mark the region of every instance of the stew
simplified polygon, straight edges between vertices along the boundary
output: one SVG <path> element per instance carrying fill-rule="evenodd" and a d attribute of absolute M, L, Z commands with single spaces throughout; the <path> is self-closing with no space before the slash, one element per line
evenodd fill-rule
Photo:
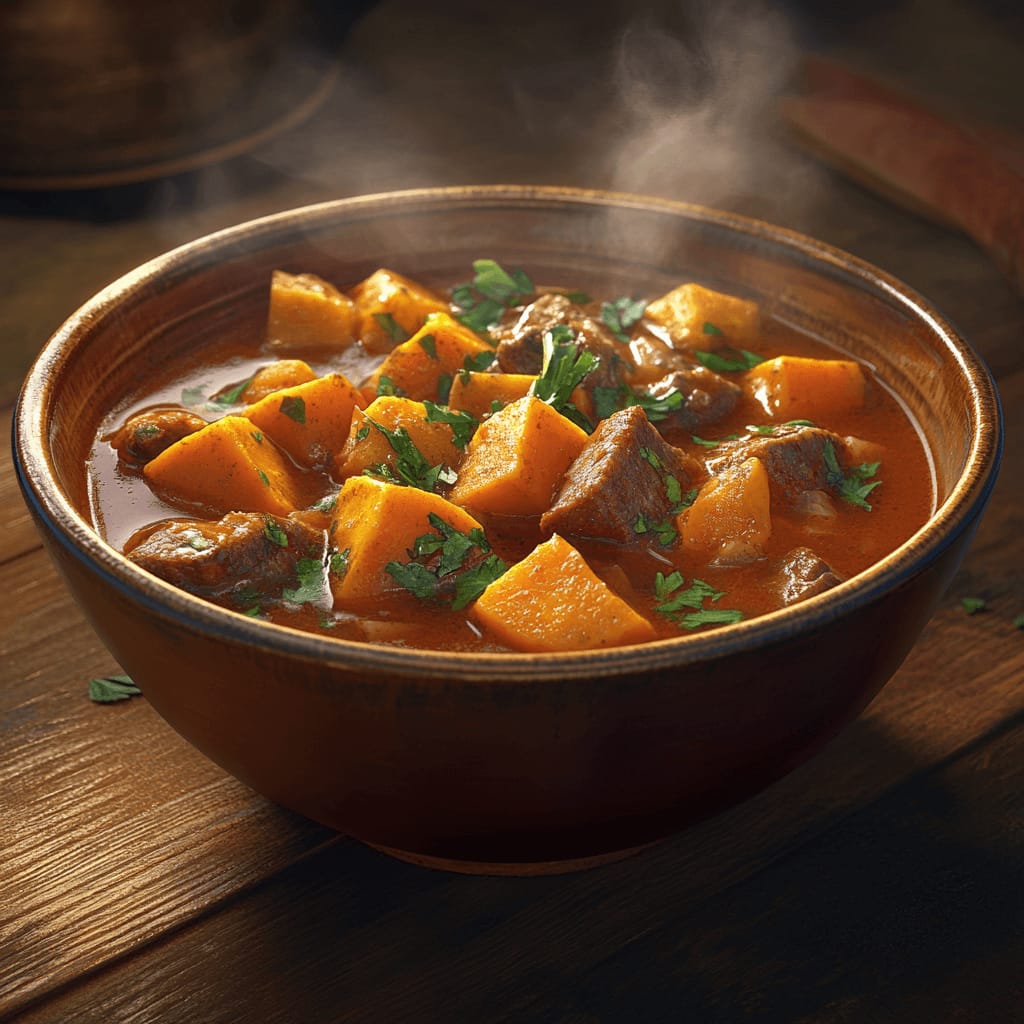
<path fill-rule="evenodd" d="M 763 315 L 756 302 L 686 282 L 661 297 L 597 296 L 536 285 L 524 271 L 481 258 L 470 281 L 442 294 L 385 268 L 345 291 L 312 274 L 273 273 L 265 337 L 243 351 L 187 368 L 173 386 L 140 393 L 113 414 L 96 439 L 90 466 L 96 528 L 138 565 L 185 590 L 248 616 L 344 639 L 447 650 L 564 651 L 638 643 L 726 625 L 815 596 L 862 571 L 907 539 L 928 517 L 935 501 L 929 456 L 907 411 L 868 367 Z"/>

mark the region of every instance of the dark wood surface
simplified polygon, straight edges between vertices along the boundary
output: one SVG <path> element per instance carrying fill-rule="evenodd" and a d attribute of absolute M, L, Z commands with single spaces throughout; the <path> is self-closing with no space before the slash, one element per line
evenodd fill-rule
<path fill-rule="evenodd" d="M 828 26 L 802 8 L 730 7 L 730 18 L 649 11 L 621 38 L 615 9 L 582 20 L 518 4 L 519 20 L 463 2 L 430 16 L 425 5 L 397 1 L 376 5 L 345 39 L 335 93 L 311 120 L 242 157 L 181 177 L 99 193 L 0 193 L 0 238 L 7 261 L 0 312 L 0 400 L 5 417 L 33 353 L 75 306 L 120 273 L 181 241 L 252 216 L 336 196 L 418 185 L 511 181 L 621 188 L 708 203 L 782 223 L 849 250 L 908 281 L 955 321 L 988 362 L 999 384 L 1006 413 L 1006 453 L 996 495 L 947 597 L 902 668 L 862 717 L 812 761 L 747 803 L 628 860 L 587 872 L 540 878 L 459 877 L 399 863 L 269 804 L 213 766 L 170 730 L 141 698 L 108 707 L 87 700 L 88 678 L 118 670 L 51 570 L 21 501 L 7 453 L 0 465 L 0 795 L 0 1018 L 50 1024 L 67 1021 L 1013 1021 L 1024 1014 L 1024 631 L 1013 624 L 1024 605 L 1024 302 L 967 238 L 904 212 L 824 169 L 789 146 L 772 124 L 771 102 L 801 48 L 820 47 L 876 69 L 960 113 L 1024 131 L 1024 27 L 1008 3 L 841 6 Z M 704 70 L 680 71 L 698 31 Z M 986 599 L 985 611 L 968 616 L 960 603 L 967 595 Z"/>

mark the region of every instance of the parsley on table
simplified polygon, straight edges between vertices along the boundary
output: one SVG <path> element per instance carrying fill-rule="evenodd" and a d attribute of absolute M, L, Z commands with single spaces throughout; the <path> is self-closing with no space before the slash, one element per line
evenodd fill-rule
<path fill-rule="evenodd" d="M 394 561 L 387 563 L 386 571 L 405 589 L 421 600 L 449 600 L 453 610 L 459 610 L 477 598 L 489 584 L 501 576 L 507 568 L 506 564 L 493 553 L 482 530 L 475 528 L 466 533 L 458 530 L 436 514 L 430 513 L 427 520 L 435 531 L 418 536 L 410 552 L 411 560 L 405 563 Z M 474 553 L 485 556 L 474 565 L 464 568 L 467 560 Z"/>
<path fill-rule="evenodd" d="M 849 503 L 868 511 L 872 511 L 872 506 L 866 500 L 868 496 L 883 481 L 871 479 L 877 472 L 881 462 L 860 464 L 852 469 L 849 476 L 845 476 L 839 464 L 832 440 L 825 440 L 823 448 L 823 458 L 825 465 L 827 483 L 837 491 L 840 497 Z"/>
<path fill-rule="evenodd" d="M 646 302 L 623 296 L 612 301 L 603 303 L 601 309 L 601 320 L 612 332 L 618 340 L 628 344 L 630 339 L 628 331 L 640 321 L 646 308 Z"/>
<path fill-rule="evenodd" d="M 688 587 L 684 587 L 685 579 L 677 569 L 667 576 L 660 572 L 656 573 L 654 593 L 657 602 L 656 611 L 684 629 L 691 630 L 704 625 L 717 625 L 734 623 L 743 620 L 743 613 L 738 610 L 705 607 L 704 602 L 709 600 L 714 604 L 725 594 L 704 581 L 694 578 Z"/>
<path fill-rule="evenodd" d="M 702 351 L 695 351 L 695 356 L 704 367 L 717 373 L 728 372 L 738 372 L 748 370 L 765 361 L 764 357 L 747 350 L 724 349 L 718 352 Z"/>
<path fill-rule="evenodd" d="M 112 675 L 89 679 L 88 690 L 88 695 L 91 700 L 97 703 L 112 703 L 129 699 L 142 693 L 141 689 L 135 685 L 132 679 L 126 675 Z"/>
<path fill-rule="evenodd" d="M 368 417 L 364 417 L 368 423 L 385 437 L 396 456 L 393 464 L 379 463 L 365 469 L 364 474 L 395 483 L 403 484 L 427 491 L 434 491 L 438 483 L 455 483 L 456 475 L 451 468 L 443 464 L 431 466 L 403 426 L 393 430 Z"/>
<path fill-rule="evenodd" d="M 543 361 L 541 373 L 531 386 L 529 393 L 547 404 L 589 433 L 594 427 L 571 401 L 572 393 L 599 364 L 601 359 L 588 350 L 577 347 L 571 328 L 559 323 L 543 334 Z"/>

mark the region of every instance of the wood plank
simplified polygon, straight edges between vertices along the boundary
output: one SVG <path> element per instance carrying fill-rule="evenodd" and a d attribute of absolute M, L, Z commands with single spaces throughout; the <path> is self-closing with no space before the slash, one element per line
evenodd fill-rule
<path fill-rule="evenodd" d="M 41 542 L 19 488 L 14 470 L 10 445 L 4 444 L 0 450 L 0 507 L 4 514 L 4 527 L 0 532 L 0 563 L 39 547 Z M 13 412 L 12 408 L 0 410 L 0 423 L 4 424 L 9 438 Z"/>

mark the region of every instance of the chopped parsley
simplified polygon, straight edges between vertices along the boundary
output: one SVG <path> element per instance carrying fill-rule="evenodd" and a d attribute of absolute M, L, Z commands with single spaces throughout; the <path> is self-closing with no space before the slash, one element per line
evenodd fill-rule
<path fill-rule="evenodd" d="M 344 578 L 348 570 L 349 566 L 351 549 L 347 548 L 342 551 L 333 551 L 330 555 L 328 561 L 329 572 L 340 580 Z"/>
<path fill-rule="evenodd" d="M 269 478 L 264 470 L 257 468 L 257 474 L 263 485 L 268 487 L 270 486 L 270 482 Z"/>
<path fill-rule="evenodd" d="M 721 336 L 725 333 L 713 323 L 705 321 L 703 325 L 703 333 L 710 335 Z"/>
<path fill-rule="evenodd" d="M 738 372 L 748 370 L 764 362 L 765 358 L 753 352 L 746 350 L 723 349 L 718 352 L 698 351 L 694 353 L 699 362 L 708 369 L 716 373 L 729 372 Z M 705 333 L 706 329 L 709 325 L 705 324 Z M 716 333 L 722 333 L 716 329 Z"/>
<path fill-rule="evenodd" d="M 624 384 L 618 387 L 595 387 L 593 394 L 596 416 L 598 420 L 604 419 L 621 409 L 636 405 L 642 406 L 650 422 L 659 422 L 675 411 L 679 410 L 684 404 L 684 395 L 674 388 L 661 396 L 656 396 L 647 391 L 636 391 Z"/>
<path fill-rule="evenodd" d="M 973 615 L 986 609 L 986 600 L 978 597 L 965 597 L 961 599 L 961 605 L 968 615 Z"/>
<path fill-rule="evenodd" d="M 578 348 L 575 343 L 573 333 L 566 325 L 558 324 L 543 334 L 543 362 L 541 374 L 531 386 L 529 393 L 547 404 L 589 433 L 594 428 L 587 418 L 571 401 L 572 393 L 599 364 L 599 358 L 587 349 Z"/>
<path fill-rule="evenodd" d="M 264 522 L 264 534 L 266 538 L 276 545 L 283 548 L 288 546 L 289 542 L 287 534 L 277 521 L 270 517 L 267 517 Z"/>
<path fill-rule="evenodd" d="M 160 433 L 160 428 L 154 424 L 144 424 L 135 428 L 133 432 L 134 438 L 138 441 L 142 441 L 155 436 Z"/>
<path fill-rule="evenodd" d="M 384 568 L 402 587 L 422 601 L 449 601 L 453 610 L 459 610 L 475 600 L 489 584 L 501 576 L 507 568 L 506 564 L 493 553 L 482 529 L 474 528 L 467 533 L 461 532 L 433 512 L 427 518 L 434 531 L 418 536 L 409 554 L 411 561 L 404 563 L 392 560 Z M 466 561 L 475 555 L 474 564 L 466 567 Z"/>
<path fill-rule="evenodd" d="M 311 506 L 312 510 L 322 512 L 330 512 L 336 507 L 337 501 L 337 493 L 327 495 Z"/>
<path fill-rule="evenodd" d="M 257 443 L 262 444 L 263 442 L 263 434 L 259 431 L 252 431 L 251 435 Z"/>
<path fill-rule="evenodd" d="M 618 340 L 628 344 L 630 339 L 628 331 L 640 321 L 646 308 L 646 302 L 624 296 L 609 302 L 603 302 L 601 309 L 601 320 L 612 332 Z"/>
<path fill-rule="evenodd" d="M 386 375 L 381 375 L 378 379 L 376 393 L 378 397 L 383 396 L 396 396 L 400 397 L 404 396 L 404 391 L 393 383 L 390 377 Z"/>
<path fill-rule="evenodd" d="M 669 547 L 676 541 L 678 533 L 672 520 L 668 519 L 652 522 L 641 512 L 633 523 L 633 532 L 639 535 L 650 533 L 655 535 L 662 546 Z"/>
<path fill-rule="evenodd" d="M 436 338 L 431 334 L 427 334 L 420 338 L 418 342 L 422 349 L 427 354 L 429 358 L 436 361 L 438 358 L 436 347 Z"/>
<path fill-rule="evenodd" d="M 397 322 L 392 314 L 387 312 L 381 313 L 374 313 L 373 318 L 377 323 L 389 336 L 397 345 L 407 340 L 410 336 L 408 332 Z"/>
<path fill-rule="evenodd" d="M 206 385 L 191 386 L 182 390 L 181 397 L 181 405 L 194 408 L 199 407 L 215 411 L 222 410 L 240 403 L 242 396 L 253 380 L 252 376 L 245 380 L 211 395 L 206 395 Z"/>
<path fill-rule="evenodd" d="M 682 628 L 692 630 L 705 625 L 718 625 L 735 623 L 743 619 L 743 613 L 736 609 L 705 608 L 705 600 L 715 604 L 725 594 L 704 581 L 694 578 L 688 587 L 684 587 L 685 579 L 677 569 L 667 576 L 660 572 L 656 574 L 654 592 L 657 612 Z"/>
<path fill-rule="evenodd" d="M 431 466 L 403 426 L 393 430 L 365 416 L 367 422 L 384 436 L 395 453 L 394 464 L 378 463 L 365 469 L 364 474 L 395 483 L 408 485 L 427 491 L 434 491 L 439 483 L 455 483 L 456 475 L 451 468 L 443 464 Z"/>
<path fill-rule="evenodd" d="M 825 440 L 823 448 L 823 458 L 826 470 L 826 481 L 847 502 L 870 512 L 873 507 L 866 500 L 868 496 L 883 481 L 871 479 L 877 472 L 881 462 L 864 463 L 853 468 L 849 476 L 845 476 L 839 464 L 832 440 Z"/>
<path fill-rule="evenodd" d="M 297 604 L 317 604 L 324 600 L 327 588 L 323 561 L 318 558 L 302 558 L 297 561 L 296 565 L 297 587 L 293 589 L 285 588 L 282 595 L 285 600 Z"/>
<path fill-rule="evenodd" d="M 534 294 L 535 288 L 530 278 L 520 268 L 507 271 L 492 259 L 480 259 L 473 262 L 474 278 L 471 283 L 457 286 L 452 293 L 452 301 L 461 310 L 456 319 L 476 332 L 486 337 L 488 329 L 499 321 L 506 308 L 520 303 Z"/>
<path fill-rule="evenodd" d="M 282 398 L 280 406 L 280 412 L 297 423 L 303 425 L 306 423 L 306 405 L 304 399 L 300 396 L 286 396 Z"/>
<path fill-rule="evenodd" d="M 441 406 L 425 399 L 423 403 L 427 411 L 426 422 L 439 422 L 447 424 L 452 428 L 453 442 L 458 448 L 465 448 L 479 425 L 479 421 L 468 412 L 452 410 L 445 406 Z"/>
<path fill-rule="evenodd" d="M 97 703 L 113 703 L 129 699 L 134 696 L 141 695 L 142 691 L 128 675 L 111 675 L 90 679 L 88 685 L 88 695 L 90 700 Z"/>

